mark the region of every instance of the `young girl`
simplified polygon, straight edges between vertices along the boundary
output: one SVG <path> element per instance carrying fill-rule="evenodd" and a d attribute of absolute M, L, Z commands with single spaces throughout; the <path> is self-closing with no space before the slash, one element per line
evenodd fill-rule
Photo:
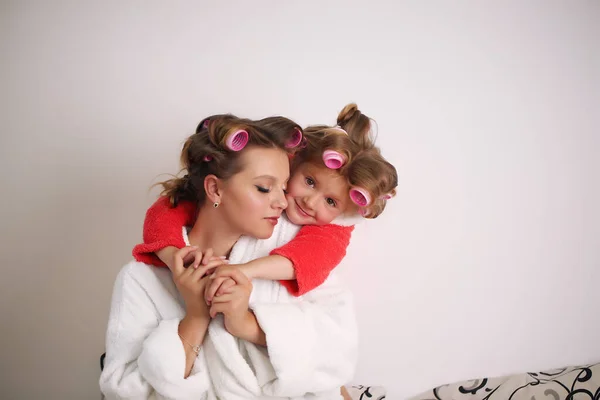
<path fill-rule="evenodd" d="M 280 281 L 295 296 L 303 295 L 323 283 L 330 273 L 344 258 L 354 224 L 363 218 L 375 218 L 383 212 L 387 201 L 394 195 L 397 184 L 397 174 L 395 168 L 383 158 L 371 135 L 371 120 L 357 109 L 356 104 L 349 104 L 338 115 L 336 128 L 323 125 L 307 127 L 304 131 L 304 137 L 296 136 L 302 147 L 291 160 L 292 175 L 287 186 L 287 218 L 293 223 L 303 227 L 290 243 L 272 251 L 270 256 L 255 260 L 240 267 L 250 279 L 256 278 Z M 136 260 L 157 266 L 172 265 L 175 251 L 185 246 L 181 233 L 182 227 L 189 226 L 194 219 L 196 205 L 192 202 L 182 200 L 173 205 L 168 197 L 163 196 L 148 210 L 144 224 L 144 243 L 136 246 L 132 252 Z M 209 303 L 215 294 L 222 295 L 234 283 L 230 280 L 216 279 L 207 290 L 206 299 Z M 209 119 L 205 119 L 198 126 L 197 135 L 208 134 Z M 195 260 L 195 268 L 201 260 Z M 267 191 L 271 188 L 260 188 Z"/>

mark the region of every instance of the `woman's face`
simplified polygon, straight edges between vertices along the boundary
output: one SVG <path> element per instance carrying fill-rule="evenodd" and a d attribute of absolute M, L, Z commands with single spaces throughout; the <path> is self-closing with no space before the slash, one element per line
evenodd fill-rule
<path fill-rule="evenodd" d="M 287 154 L 282 149 L 255 147 L 245 148 L 241 158 L 243 170 L 225 181 L 221 181 L 221 198 L 222 216 L 235 232 L 260 239 L 265 239 L 271 236 L 281 214 L 287 205 L 284 191 L 289 177 L 289 163 Z"/>
<path fill-rule="evenodd" d="M 323 225 L 331 223 L 334 219 L 345 212 L 352 205 L 349 195 L 350 188 L 345 179 L 336 172 L 328 168 L 304 162 L 296 167 L 288 185 L 287 195 L 288 207 L 286 211 L 289 220 L 298 225 Z"/>

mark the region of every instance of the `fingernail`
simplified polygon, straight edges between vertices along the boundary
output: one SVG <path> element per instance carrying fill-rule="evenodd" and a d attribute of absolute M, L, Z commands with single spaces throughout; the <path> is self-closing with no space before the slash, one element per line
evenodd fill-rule
<path fill-rule="evenodd" d="M 220 256 L 219 258 L 224 259 L 228 258 L 225 256 Z"/>

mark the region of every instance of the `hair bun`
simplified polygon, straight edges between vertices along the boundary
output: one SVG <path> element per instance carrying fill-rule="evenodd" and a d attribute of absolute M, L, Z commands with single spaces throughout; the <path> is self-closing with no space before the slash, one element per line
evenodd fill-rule
<path fill-rule="evenodd" d="M 357 112 L 360 113 L 357 104 L 353 103 L 349 103 L 351 104 L 346 105 L 343 109 L 339 114 L 337 120 L 337 124 L 343 127 L 345 123 L 351 120 Z"/>

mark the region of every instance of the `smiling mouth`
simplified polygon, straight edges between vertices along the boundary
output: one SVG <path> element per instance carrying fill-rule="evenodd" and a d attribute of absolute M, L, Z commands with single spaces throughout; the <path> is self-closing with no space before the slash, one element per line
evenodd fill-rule
<path fill-rule="evenodd" d="M 297 202 L 296 200 L 295 203 L 301 214 L 307 217 L 311 217 L 312 219 L 312 216 L 305 211 Z"/>

